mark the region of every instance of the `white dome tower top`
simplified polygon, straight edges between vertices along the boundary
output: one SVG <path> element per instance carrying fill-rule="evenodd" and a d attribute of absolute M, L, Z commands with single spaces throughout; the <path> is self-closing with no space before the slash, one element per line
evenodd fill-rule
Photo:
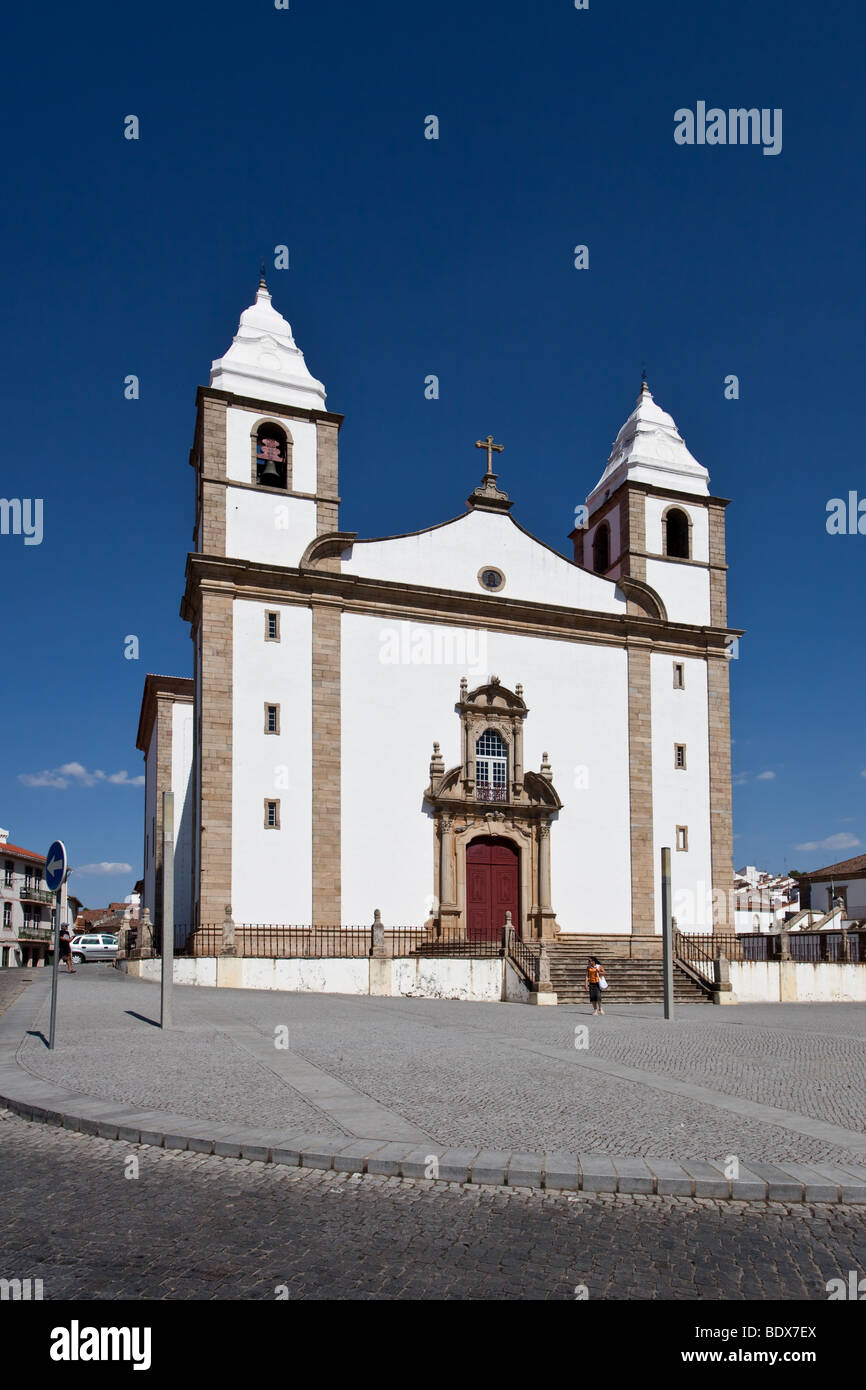
<path fill-rule="evenodd" d="M 709 472 L 689 452 L 672 417 L 658 406 L 644 379 L 635 408 L 617 435 L 604 473 L 588 499 L 591 511 L 625 481 L 634 481 L 704 496 L 709 496 Z"/>
<path fill-rule="evenodd" d="M 324 410 L 326 395 L 324 386 L 310 374 L 301 351 L 294 341 L 290 323 L 274 309 L 263 274 L 254 303 L 241 314 L 238 330 L 226 354 L 211 364 L 210 387 L 273 402 Z"/>

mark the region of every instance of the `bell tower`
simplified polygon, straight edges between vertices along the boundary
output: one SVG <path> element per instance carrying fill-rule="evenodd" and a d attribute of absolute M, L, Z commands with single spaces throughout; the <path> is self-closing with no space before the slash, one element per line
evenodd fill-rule
<path fill-rule="evenodd" d="M 321 533 L 338 530 L 338 434 L 343 417 L 326 411 L 324 386 L 310 374 L 287 320 L 274 308 L 263 274 L 253 304 L 242 313 L 237 333 L 224 356 L 212 363 L 209 385 L 198 389 L 197 426 L 190 461 L 197 475 L 194 547 L 197 554 L 251 560 L 266 564 L 297 566 L 307 546 Z"/>
<path fill-rule="evenodd" d="M 338 530 L 338 436 L 343 417 L 327 411 L 324 385 L 310 374 L 287 320 L 274 308 L 263 274 L 253 304 L 243 311 L 236 334 L 225 355 L 212 363 L 208 386 L 198 388 L 196 433 L 189 459 L 196 476 L 196 517 L 181 614 L 190 624 L 194 650 L 194 871 L 197 922 L 218 924 L 231 915 L 233 898 L 242 904 L 232 866 L 243 841 L 234 838 L 236 796 L 244 795 L 243 824 L 253 821 L 251 781 L 241 783 L 236 772 L 246 754 L 234 728 L 239 709 L 245 729 L 260 715 L 262 698 L 273 700 L 276 709 L 290 672 L 315 649 L 330 650 L 320 638 L 321 615 L 281 601 L 281 593 L 297 572 L 305 553 L 318 536 Z M 256 785 L 257 811 L 264 838 L 256 844 L 263 863 L 276 842 L 266 829 L 279 828 L 279 796 L 275 794 L 273 764 Z M 267 603 L 258 591 L 271 590 Z M 263 698 L 259 682 L 267 682 Z"/>
<path fill-rule="evenodd" d="M 672 417 L 655 403 L 644 376 L 635 408 L 618 433 L 602 477 L 587 498 L 587 525 L 572 532 L 576 563 L 609 579 L 632 578 L 650 585 L 661 597 L 672 620 L 722 628 L 726 627 L 725 499 L 710 496 L 708 471 L 691 455 Z"/>
<path fill-rule="evenodd" d="M 655 630 L 635 634 L 627 639 L 628 667 L 632 909 L 632 930 L 637 934 L 651 934 L 660 909 L 657 860 L 659 846 L 674 845 L 674 882 L 685 885 L 690 878 L 711 886 L 713 925 L 731 930 L 732 853 L 729 658 L 726 600 L 725 511 L 729 501 L 710 494 L 708 471 L 690 453 L 674 421 L 654 400 L 644 376 L 634 409 L 618 433 L 602 476 L 587 498 L 586 526 L 572 532 L 577 564 L 619 584 L 639 612 L 643 592 L 657 611 Z M 702 809 L 698 787 L 709 788 L 708 811 Z"/>

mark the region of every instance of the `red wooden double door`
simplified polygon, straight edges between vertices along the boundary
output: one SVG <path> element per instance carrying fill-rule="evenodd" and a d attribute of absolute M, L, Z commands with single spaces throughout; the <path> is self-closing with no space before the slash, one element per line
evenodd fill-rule
<path fill-rule="evenodd" d="M 471 940 L 500 940 L 506 911 L 510 911 L 515 932 L 520 936 L 519 905 L 519 858 L 517 849 L 510 841 L 498 838 L 475 839 L 468 845 L 466 854 L 467 916 L 467 937 Z"/>

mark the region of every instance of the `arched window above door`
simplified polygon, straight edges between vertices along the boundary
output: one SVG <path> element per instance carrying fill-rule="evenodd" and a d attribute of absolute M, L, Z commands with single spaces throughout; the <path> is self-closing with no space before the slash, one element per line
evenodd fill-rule
<path fill-rule="evenodd" d="M 508 801 L 508 752 L 506 743 L 499 734 L 492 730 L 487 730 L 476 740 L 476 786 L 478 799 L 490 801 Z"/>

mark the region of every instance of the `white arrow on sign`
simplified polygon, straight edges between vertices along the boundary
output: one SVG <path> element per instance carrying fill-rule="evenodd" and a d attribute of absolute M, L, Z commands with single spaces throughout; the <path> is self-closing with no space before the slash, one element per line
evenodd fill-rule
<path fill-rule="evenodd" d="M 48 872 L 53 874 L 62 867 L 62 859 L 52 859 L 46 866 Z"/>

